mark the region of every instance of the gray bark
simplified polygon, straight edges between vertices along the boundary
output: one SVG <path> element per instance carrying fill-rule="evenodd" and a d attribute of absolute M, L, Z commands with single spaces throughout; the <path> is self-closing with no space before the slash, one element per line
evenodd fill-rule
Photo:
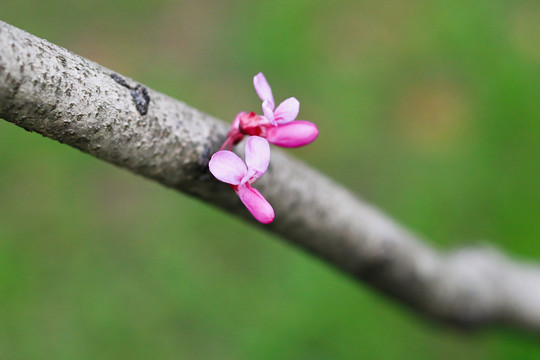
<path fill-rule="evenodd" d="M 270 225 L 261 227 L 318 256 L 353 277 L 367 283 L 429 318 L 467 327 L 491 324 L 504 324 L 540 333 L 540 267 L 514 262 L 493 248 L 469 248 L 450 253 L 438 252 L 367 203 L 321 174 L 274 148 L 269 171 L 255 184 L 276 210 L 276 220 Z M 224 141 L 229 125 L 152 89 L 147 89 L 150 100 L 146 114 L 136 107 L 132 91 L 111 78 L 112 71 L 68 51 L 0 21 L 0 117 L 19 126 L 72 146 L 101 159 L 196 197 L 256 224 L 230 188 L 209 175 L 207 164 L 210 157 Z M 125 78 L 132 90 L 137 84 L 134 80 Z"/>

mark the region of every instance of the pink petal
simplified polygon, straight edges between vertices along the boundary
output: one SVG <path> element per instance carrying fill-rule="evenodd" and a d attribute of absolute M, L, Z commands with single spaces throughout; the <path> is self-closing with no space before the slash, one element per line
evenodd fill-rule
<path fill-rule="evenodd" d="M 277 125 L 275 121 L 273 108 L 274 108 L 273 104 L 271 104 L 267 101 L 263 101 L 262 108 L 265 118 L 273 125 Z"/>
<path fill-rule="evenodd" d="M 258 95 L 263 102 L 268 100 L 271 105 L 272 111 L 274 108 L 274 101 L 271 89 L 266 79 L 262 73 L 263 72 L 259 72 L 253 79 L 254 87 Z"/>
<path fill-rule="evenodd" d="M 254 136 L 250 136 L 246 143 L 245 152 L 245 157 L 248 170 L 246 178 L 241 181 L 248 181 L 250 184 L 266 172 L 270 159 L 270 149 L 268 141 L 262 137 Z"/>
<path fill-rule="evenodd" d="M 234 185 L 239 185 L 247 172 L 246 165 L 237 155 L 230 151 L 223 150 L 215 153 L 210 160 L 209 165 L 210 172 L 220 181 Z"/>
<path fill-rule="evenodd" d="M 274 219 L 274 211 L 272 207 L 265 198 L 261 195 L 259 191 L 255 189 L 248 185 L 244 186 L 239 186 L 237 193 L 241 200 L 253 216 L 260 222 L 266 224 L 271 223 Z"/>
<path fill-rule="evenodd" d="M 308 121 L 301 120 L 297 120 L 286 124 L 268 128 L 268 132 L 266 137 L 269 142 L 276 145 L 284 147 L 297 147 L 306 145 L 315 140 L 318 135 L 318 129 L 315 124 Z"/>
<path fill-rule="evenodd" d="M 295 120 L 298 115 L 300 106 L 299 102 L 296 98 L 292 97 L 283 101 L 277 108 L 274 113 L 275 120 L 277 124 L 284 124 Z"/>

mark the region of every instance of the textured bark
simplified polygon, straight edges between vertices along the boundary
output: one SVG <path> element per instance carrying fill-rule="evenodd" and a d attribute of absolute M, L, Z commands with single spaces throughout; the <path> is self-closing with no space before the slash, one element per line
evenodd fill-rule
<path fill-rule="evenodd" d="M 514 262 L 492 248 L 473 248 L 445 254 L 436 251 L 378 211 L 321 174 L 273 148 L 270 170 L 257 182 L 257 186 L 274 207 L 276 214 L 274 223 L 264 228 L 324 259 L 346 273 L 369 284 L 430 318 L 468 327 L 490 324 L 504 324 L 527 329 L 540 333 L 540 267 Z M 215 180 L 208 172 L 207 161 L 224 141 L 228 125 L 178 101 L 126 78 L 111 76 L 112 71 L 0 21 L 0 117 L 19 126 L 75 147 L 94 156 L 199 198 L 254 223 L 254 221 L 228 186 Z M 145 89 L 150 101 L 146 104 Z"/>

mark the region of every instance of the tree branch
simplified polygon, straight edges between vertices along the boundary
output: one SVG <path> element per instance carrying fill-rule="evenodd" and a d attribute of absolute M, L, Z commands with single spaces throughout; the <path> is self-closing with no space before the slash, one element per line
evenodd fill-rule
<path fill-rule="evenodd" d="M 469 327 L 491 324 L 504 324 L 540 333 L 540 267 L 514 262 L 492 248 L 470 248 L 447 254 L 437 252 L 374 208 L 306 165 L 274 149 L 270 169 L 256 184 L 274 207 L 277 216 L 274 223 L 264 228 L 324 259 L 353 277 L 364 281 L 429 318 Z M 222 144 L 228 130 L 228 125 L 165 95 L 144 87 L 130 79 L 112 75 L 112 71 L 5 23 L 0 22 L 0 117 L 19 126 L 75 147 L 94 156 L 199 198 L 249 221 L 255 222 L 228 186 L 213 179 L 208 172 L 207 164 L 210 157 Z"/>

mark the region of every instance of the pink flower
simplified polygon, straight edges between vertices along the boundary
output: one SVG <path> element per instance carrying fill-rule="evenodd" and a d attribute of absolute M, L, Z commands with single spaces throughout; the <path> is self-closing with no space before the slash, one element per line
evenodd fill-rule
<path fill-rule="evenodd" d="M 307 121 L 301 120 L 294 121 L 299 113 L 299 108 L 300 104 L 296 98 L 292 97 L 285 100 L 275 109 L 274 99 L 271 88 L 263 74 L 259 73 L 253 79 L 255 89 L 258 95 L 263 102 L 262 106 L 264 117 L 260 116 L 258 122 L 252 121 L 243 121 L 244 117 L 240 116 L 239 127 L 240 131 L 247 133 L 258 126 L 266 130 L 259 136 L 264 136 L 269 142 L 282 147 L 297 147 L 309 144 L 317 138 L 318 134 L 318 130 L 315 124 Z"/>
<path fill-rule="evenodd" d="M 230 184 L 233 189 L 238 195 L 240 199 L 250 212 L 259 222 L 267 224 L 274 220 L 274 212 L 272 207 L 259 191 L 252 187 L 251 184 L 266 172 L 270 159 L 270 148 L 268 143 L 264 138 L 257 136 L 251 136 L 247 141 L 245 149 L 245 163 L 233 152 L 225 150 L 219 151 L 213 155 L 209 163 L 210 172 L 220 181 Z"/>
<path fill-rule="evenodd" d="M 235 118 L 225 141 L 220 150 L 226 149 L 230 149 L 244 138 L 245 135 L 258 136 L 266 138 L 269 142 L 275 145 L 285 147 L 297 147 L 306 145 L 315 140 L 318 135 L 318 130 L 315 124 L 308 121 L 300 120 L 295 120 L 299 111 L 299 104 L 298 100 L 292 97 L 284 101 L 274 110 L 274 101 L 271 89 L 263 74 L 259 73 L 254 78 L 254 85 L 257 93 L 263 102 L 262 106 L 264 115 L 259 115 L 254 112 L 240 112 Z"/>
<path fill-rule="evenodd" d="M 262 73 L 258 73 L 253 80 L 255 89 L 258 95 L 263 102 L 262 107 L 264 115 L 272 125 L 276 126 L 290 122 L 296 119 L 299 112 L 300 103 L 296 98 L 292 97 L 285 100 L 274 110 L 275 105 L 272 91 L 266 79 Z"/>

